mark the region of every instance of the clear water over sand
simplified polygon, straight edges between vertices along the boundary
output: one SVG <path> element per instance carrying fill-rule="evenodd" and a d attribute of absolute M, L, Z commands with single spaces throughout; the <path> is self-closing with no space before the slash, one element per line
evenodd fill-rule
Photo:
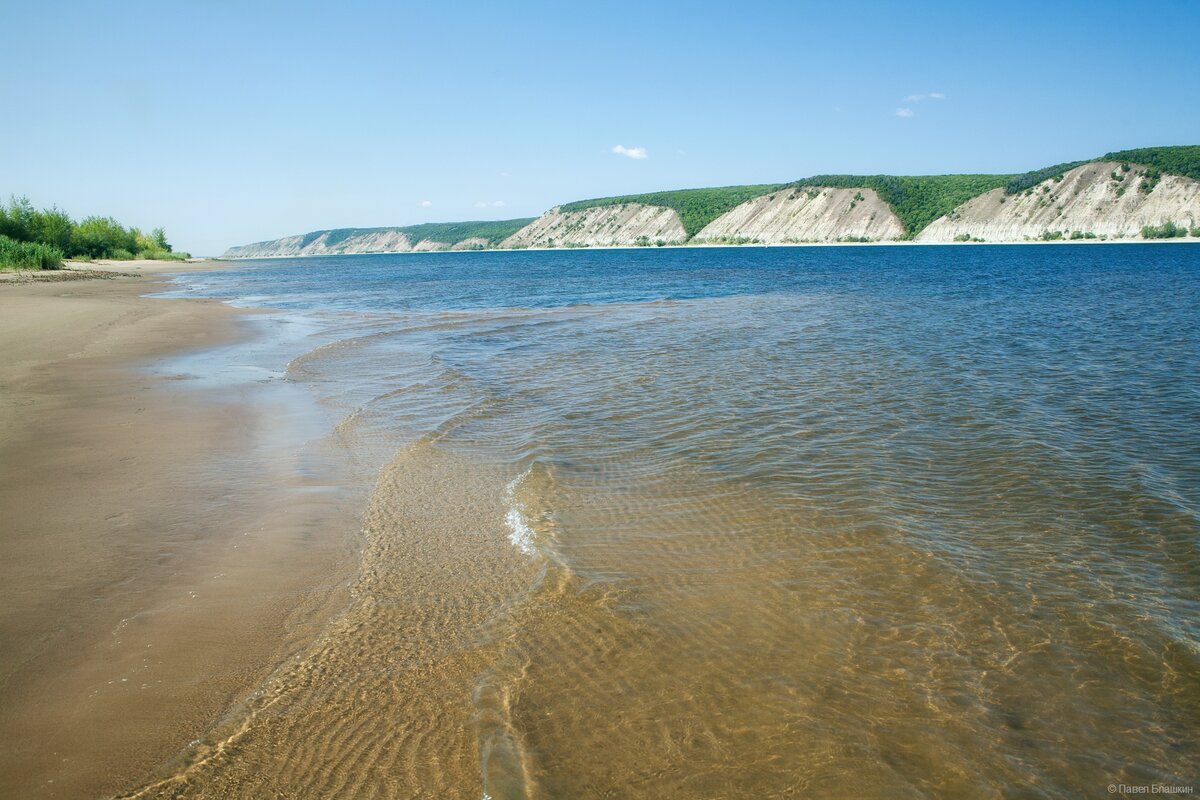
<path fill-rule="evenodd" d="M 1200 246 L 798 248 L 430 254 L 250 262 L 185 280 L 185 291 L 288 310 L 314 327 L 313 348 L 286 369 L 343 417 L 337 435 L 378 471 L 349 605 L 299 657 L 279 668 L 249 706 L 140 796 L 567 797 L 1048 797 L 1105 795 L 1108 784 L 1192 784 L 1200 771 Z"/>

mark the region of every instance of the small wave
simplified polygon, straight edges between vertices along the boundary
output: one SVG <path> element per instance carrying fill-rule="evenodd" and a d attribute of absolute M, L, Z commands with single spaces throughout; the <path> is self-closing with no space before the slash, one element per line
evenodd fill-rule
<path fill-rule="evenodd" d="M 531 473 L 531 467 L 519 475 L 508 484 L 505 491 L 504 501 L 508 509 L 505 517 L 505 521 L 509 529 L 509 539 L 515 547 L 527 555 L 533 556 L 537 552 L 535 544 L 535 532 L 529 524 L 516 497 L 516 492 L 520 485 Z"/>

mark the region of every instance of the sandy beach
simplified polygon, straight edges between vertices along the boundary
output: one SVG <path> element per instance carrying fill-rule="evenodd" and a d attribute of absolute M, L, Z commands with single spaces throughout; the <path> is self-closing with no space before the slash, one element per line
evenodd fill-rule
<path fill-rule="evenodd" d="M 0 587 L 0 742 L 0 797 L 89 797 L 117 794 L 147 781 L 211 728 L 300 643 L 339 600 L 339 590 L 352 567 L 353 508 L 336 478 L 335 454 L 308 448 L 308 462 L 322 465 L 299 474 L 293 460 L 311 430 L 298 433 L 289 423 L 296 410 L 268 385 L 193 386 L 192 376 L 165 373 L 163 367 L 178 353 L 237 344 L 253 334 L 251 315 L 213 301 L 146 298 L 160 272 L 220 268 L 220 264 L 127 262 L 91 267 L 137 275 L 108 280 L 37 281 L 0 283 Z"/>

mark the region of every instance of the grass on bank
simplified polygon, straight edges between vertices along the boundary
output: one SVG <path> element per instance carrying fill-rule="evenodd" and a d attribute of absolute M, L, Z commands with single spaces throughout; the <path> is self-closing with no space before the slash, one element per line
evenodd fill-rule
<path fill-rule="evenodd" d="M 38 242 L 30 242 L 18 241 L 4 235 L 0 235 L 0 270 L 22 269 L 27 270 L 55 270 L 63 268 L 64 255 L 60 249 Z"/>
<path fill-rule="evenodd" d="M 692 237 L 716 218 L 747 201 L 783 188 L 784 184 L 764 184 L 667 191 L 635 195 L 618 196 L 578 201 L 565 204 L 560 207 L 563 212 L 580 211 L 594 208 L 635 203 L 670 208 L 678 213 L 688 238 Z"/>
<path fill-rule="evenodd" d="M 21 247 L 6 245 L 0 251 L 0 266 L 8 268 L 26 268 L 49 269 L 61 267 L 63 258 L 127 260 L 137 258 L 165 260 L 186 260 L 190 254 L 174 251 L 161 227 L 145 233 L 136 228 L 126 228 L 111 217 L 91 216 L 77 222 L 59 208 L 36 210 L 27 198 L 13 196 L 6 206 L 0 205 L 0 236 Z M 17 267 L 16 263 L 55 263 L 53 253 L 57 253 L 57 266 Z"/>

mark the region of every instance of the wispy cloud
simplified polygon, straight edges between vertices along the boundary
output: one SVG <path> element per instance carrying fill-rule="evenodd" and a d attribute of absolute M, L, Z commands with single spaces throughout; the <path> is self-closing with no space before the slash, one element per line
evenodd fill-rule
<path fill-rule="evenodd" d="M 419 203 L 420 207 L 426 208 L 430 207 L 434 204 L 429 200 L 424 200 Z"/>
<path fill-rule="evenodd" d="M 476 208 L 499 208 L 504 207 L 505 203 L 501 200 L 498 200 L 490 202 L 479 201 L 474 204 Z"/>
<path fill-rule="evenodd" d="M 895 116 L 903 118 L 908 118 L 912 117 L 916 114 L 912 109 L 908 108 L 897 108 L 895 111 Z"/>
<path fill-rule="evenodd" d="M 945 100 L 945 94 L 940 92 L 929 92 L 931 93 L 919 94 L 914 94 L 910 95 L 905 98 L 906 102 L 911 102 L 915 103 L 924 101 L 925 100 Z"/>
<path fill-rule="evenodd" d="M 648 158 L 648 153 L 645 147 L 639 147 L 627 148 L 619 144 L 612 148 L 612 152 L 619 155 L 622 155 L 635 160 L 642 160 Z"/>

